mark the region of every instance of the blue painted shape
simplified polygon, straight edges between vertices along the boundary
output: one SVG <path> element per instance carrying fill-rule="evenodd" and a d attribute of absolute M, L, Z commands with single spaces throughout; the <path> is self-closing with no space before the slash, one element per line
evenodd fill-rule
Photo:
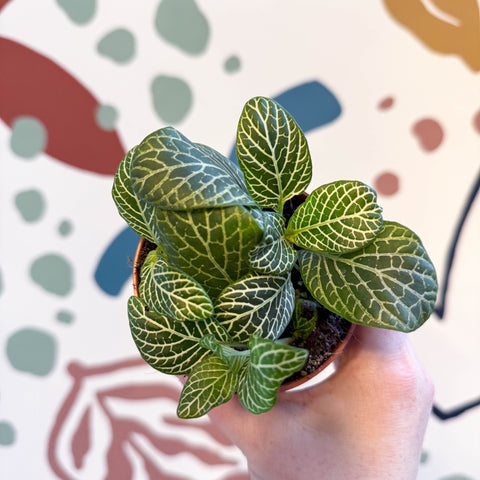
<path fill-rule="evenodd" d="M 294 87 L 284 92 L 273 98 L 277 102 L 285 108 L 292 116 L 305 133 L 327 124 L 337 119 L 340 115 L 342 111 L 341 105 L 333 93 L 326 87 L 318 81 L 310 81 Z M 238 164 L 234 145 L 228 158 Z"/>
<path fill-rule="evenodd" d="M 279 103 L 293 116 L 300 127 L 305 133 L 329 123 L 339 117 L 342 111 L 341 105 L 333 93 L 318 81 L 311 81 L 299 85 L 287 90 L 273 99 Z M 126 282 L 130 279 L 132 268 L 130 259 L 133 259 L 139 237 L 130 228 L 126 228 L 110 244 L 102 256 L 95 273 L 95 280 L 99 287 L 106 293 L 113 296 L 118 295 Z M 234 146 L 229 157 L 233 161 L 238 164 Z"/>
<path fill-rule="evenodd" d="M 133 259 L 140 237 L 128 227 L 119 233 L 106 249 L 100 260 L 94 275 L 95 280 L 98 286 L 106 293 L 110 295 L 115 296 L 119 294 L 126 282 L 130 279 L 132 272 Z"/>

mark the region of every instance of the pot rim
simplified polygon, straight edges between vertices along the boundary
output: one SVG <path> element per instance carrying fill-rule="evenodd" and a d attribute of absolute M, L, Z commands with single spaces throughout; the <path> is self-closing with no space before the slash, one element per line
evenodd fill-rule
<path fill-rule="evenodd" d="M 331 353 L 330 357 L 326 360 L 314 371 L 304 376 L 288 382 L 281 386 L 279 390 L 281 392 L 287 391 L 297 387 L 307 382 L 324 370 L 336 360 L 343 351 L 354 333 L 356 324 L 351 323 L 349 328 L 344 338 L 338 342 L 335 348 Z M 140 272 L 141 268 L 140 261 L 140 257 L 146 238 L 141 237 L 136 250 L 133 265 L 133 291 L 135 296 L 139 297 Z"/>

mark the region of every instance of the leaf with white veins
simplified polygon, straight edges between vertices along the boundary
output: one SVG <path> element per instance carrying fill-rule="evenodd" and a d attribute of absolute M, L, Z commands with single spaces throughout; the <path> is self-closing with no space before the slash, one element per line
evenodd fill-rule
<path fill-rule="evenodd" d="M 408 228 L 394 222 L 384 222 L 384 227 L 375 240 L 360 250 L 342 255 L 329 257 L 315 252 L 303 251 L 299 252 L 299 263 L 302 277 L 308 289 L 318 302 L 353 323 L 408 332 L 420 327 L 428 318 L 433 311 L 437 289 L 437 281 L 434 267 L 419 238 Z"/>
<path fill-rule="evenodd" d="M 189 376 L 183 388 L 177 410 L 177 415 L 181 418 L 196 418 L 208 413 L 211 409 L 224 403 L 230 400 L 235 392 L 238 380 L 238 375 L 232 372 L 224 361 L 214 355 L 210 355 L 202 360 L 193 370 Z"/>
<path fill-rule="evenodd" d="M 288 224 L 285 236 L 289 241 L 307 250 L 324 252 L 336 254 L 357 250 L 370 243 L 381 230 L 383 221 L 380 208 L 376 202 L 376 192 L 365 184 L 357 181 L 337 181 L 320 187 L 310 194 L 302 205 L 295 211 Z"/>
<path fill-rule="evenodd" d="M 165 314 L 180 321 L 198 321 L 205 320 L 214 314 L 212 301 L 200 284 L 181 270 L 171 266 L 163 258 L 157 257 L 152 263 L 150 255 L 155 252 L 150 252 L 142 268 L 142 280 L 140 284 L 140 297 L 145 300 L 148 306 L 158 313 Z"/>
<path fill-rule="evenodd" d="M 275 339 L 279 337 L 290 321 L 295 305 L 295 291 L 289 276 L 279 276 L 250 274 L 225 288 L 216 301 L 215 306 L 218 321 L 228 332 L 234 341 L 246 343 L 251 335 L 258 335 L 267 338 Z"/>
<path fill-rule="evenodd" d="M 249 343 L 250 353 L 250 361 L 242 373 L 242 377 L 237 391 L 240 402 L 246 409 L 255 414 L 263 413 L 271 409 L 276 402 L 278 391 L 284 380 L 301 369 L 304 365 L 308 356 L 309 351 L 288 345 L 279 344 L 267 339 L 252 336 Z"/>
<path fill-rule="evenodd" d="M 140 298 L 132 296 L 128 302 L 128 314 L 131 332 L 136 345 L 141 355 L 148 364 L 163 373 L 179 375 L 184 374 L 189 374 L 192 368 L 206 356 L 212 354 L 209 350 L 200 346 L 199 342 L 204 335 L 211 334 L 220 340 L 227 341 L 229 337 L 225 330 L 212 319 L 196 322 L 180 322 L 166 315 L 159 314 L 153 311 L 149 311 L 147 305 Z"/>
<path fill-rule="evenodd" d="M 310 183 L 312 174 L 312 164 L 307 142 L 305 136 L 296 122 L 284 108 L 273 100 L 263 97 L 255 97 L 248 101 L 245 105 L 240 118 L 237 131 L 236 148 L 237 157 L 241 168 L 244 174 L 248 190 L 253 199 L 263 208 L 270 208 L 281 214 L 284 203 L 294 196 L 303 193 Z"/>
<path fill-rule="evenodd" d="M 131 186 L 130 179 L 130 170 L 133 156 L 137 147 L 133 147 L 125 156 L 120 163 L 115 174 L 112 190 L 112 196 L 120 215 L 127 223 L 134 232 L 154 243 L 158 242 L 152 226 L 155 222 L 153 220 L 154 213 L 152 208 L 139 201 Z"/>
<path fill-rule="evenodd" d="M 189 210 L 201 208 L 222 207 L 236 205 L 255 205 L 254 201 L 238 184 L 236 179 L 231 176 L 229 171 L 218 163 L 217 155 L 212 159 L 210 155 L 210 150 L 198 146 L 189 140 L 173 127 L 165 127 L 147 136 L 136 148 L 130 171 L 132 188 L 140 200 L 158 209 L 169 210 Z"/>

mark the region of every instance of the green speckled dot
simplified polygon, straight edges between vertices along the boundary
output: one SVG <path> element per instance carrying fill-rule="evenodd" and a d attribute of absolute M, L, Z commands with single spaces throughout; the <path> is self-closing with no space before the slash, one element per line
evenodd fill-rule
<path fill-rule="evenodd" d="M 73 287 L 73 271 L 69 261 L 62 256 L 57 254 L 47 254 L 40 257 L 33 262 L 31 266 L 30 273 L 33 281 L 47 291 L 60 296 L 64 296 L 70 293 Z"/>
<path fill-rule="evenodd" d="M 191 90 L 187 83 L 179 78 L 166 76 L 157 76 L 153 81 L 151 89 L 153 100 L 154 108 L 159 117 L 166 123 L 177 123 L 183 120 L 190 110 L 192 105 L 192 95 Z"/>
<path fill-rule="evenodd" d="M 155 16 L 155 27 L 159 35 L 167 42 L 177 47 L 187 54 L 198 55 L 205 51 L 209 37 L 209 25 L 207 19 L 198 8 L 194 0 L 161 0 Z"/>
<path fill-rule="evenodd" d="M 29 373 L 38 376 L 45 376 L 49 374 L 55 365 L 57 353 L 57 347 L 55 338 L 50 334 L 42 330 L 34 328 L 24 328 L 11 335 L 8 340 L 6 349 L 7 357 L 13 368 L 20 371 Z"/>
<path fill-rule="evenodd" d="M 120 64 L 129 62 L 135 56 L 135 38 L 131 32 L 123 28 L 119 28 L 105 35 L 99 42 L 97 46 L 97 51 L 101 54 Z"/>
<path fill-rule="evenodd" d="M 25 159 L 30 159 L 43 151 L 46 145 L 47 139 L 47 132 L 43 124 L 38 119 L 28 116 L 18 118 L 13 122 L 10 142 L 11 150 L 17 155 Z"/>
<path fill-rule="evenodd" d="M 97 110 L 96 115 L 96 119 L 97 123 L 102 129 L 107 130 L 111 130 L 115 129 L 118 118 L 118 113 L 116 109 L 112 106 L 108 105 L 101 105 Z"/>
<path fill-rule="evenodd" d="M 8 422 L 6 421 L 0 421 L 0 445 L 4 446 L 8 446 L 13 444 L 15 442 L 16 434 L 14 427 Z"/>
<path fill-rule="evenodd" d="M 73 230 L 73 226 L 71 222 L 68 220 L 63 220 L 59 225 L 58 227 L 58 231 L 61 236 L 67 236 L 71 234 Z"/>
<path fill-rule="evenodd" d="M 225 71 L 228 73 L 234 73 L 240 70 L 241 66 L 241 64 L 240 60 L 238 56 L 233 55 L 226 59 L 226 60 L 224 64 Z"/>
<path fill-rule="evenodd" d="M 66 310 L 62 310 L 57 313 L 56 317 L 58 321 L 62 323 L 69 324 L 73 323 L 74 319 L 74 315 L 73 313 Z"/>
<path fill-rule="evenodd" d="M 92 20 L 95 14 L 96 6 L 96 0 L 57 0 L 57 4 L 63 9 L 70 19 L 72 21 L 77 24 L 82 25 L 87 23 Z"/>
<path fill-rule="evenodd" d="M 19 192 L 15 197 L 15 204 L 23 219 L 27 222 L 35 222 L 41 219 L 45 211 L 45 201 L 41 192 L 34 189 Z"/>

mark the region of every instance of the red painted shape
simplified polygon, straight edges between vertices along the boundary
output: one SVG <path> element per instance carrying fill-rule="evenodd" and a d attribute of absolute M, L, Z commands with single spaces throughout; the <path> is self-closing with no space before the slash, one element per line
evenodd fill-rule
<path fill-rule="evenodd" d="M 0 78 L 0 117 L 6 124 L 11 126 L 15 119 L 22 116 L 33 116 L 43 123 L 47 131 L 48 138 L 45 152 L 58 160 L 78 168 L 101 174 L 113 175 L 125 152 L 116 132 L 103 130 L 96 122 L 95 117 L 99 103 L 89 91 L 76 79 L 53 61 L 21 44 L 5 38 L 0 38 L 0 56 L 3 66 Z"/>
<path fill-rule="evenodd" d="M 75 467 L 78 469 L 82 468 L 85 456 L 88 451 L 90 447 L 90 408 L 87 408 L 84 413 L 72 439 L 71 446 Z"/>
<path fill-rule="evenodd" d="M 0 0 L 0 11 L 7 3 L 11 0 Z"/>
<path fill-rule="evenodd" d="M 379 104 L 378 105 L 379 110 L 387 110 L 391 108 L 393 106 L 394 102 L 394 98 L 390 96 L 381 100 Z"/>
<path fill-rule="evenodd" d="M 430 152 L 436 150 L 442 143 L 444 136 L 444 132 L 442 127 L 439 122 L 431 118 L 423 118 L 415 123 L 412 128 L 412 133 L 416 136 L 419 143 L 423 150 Z"/>

